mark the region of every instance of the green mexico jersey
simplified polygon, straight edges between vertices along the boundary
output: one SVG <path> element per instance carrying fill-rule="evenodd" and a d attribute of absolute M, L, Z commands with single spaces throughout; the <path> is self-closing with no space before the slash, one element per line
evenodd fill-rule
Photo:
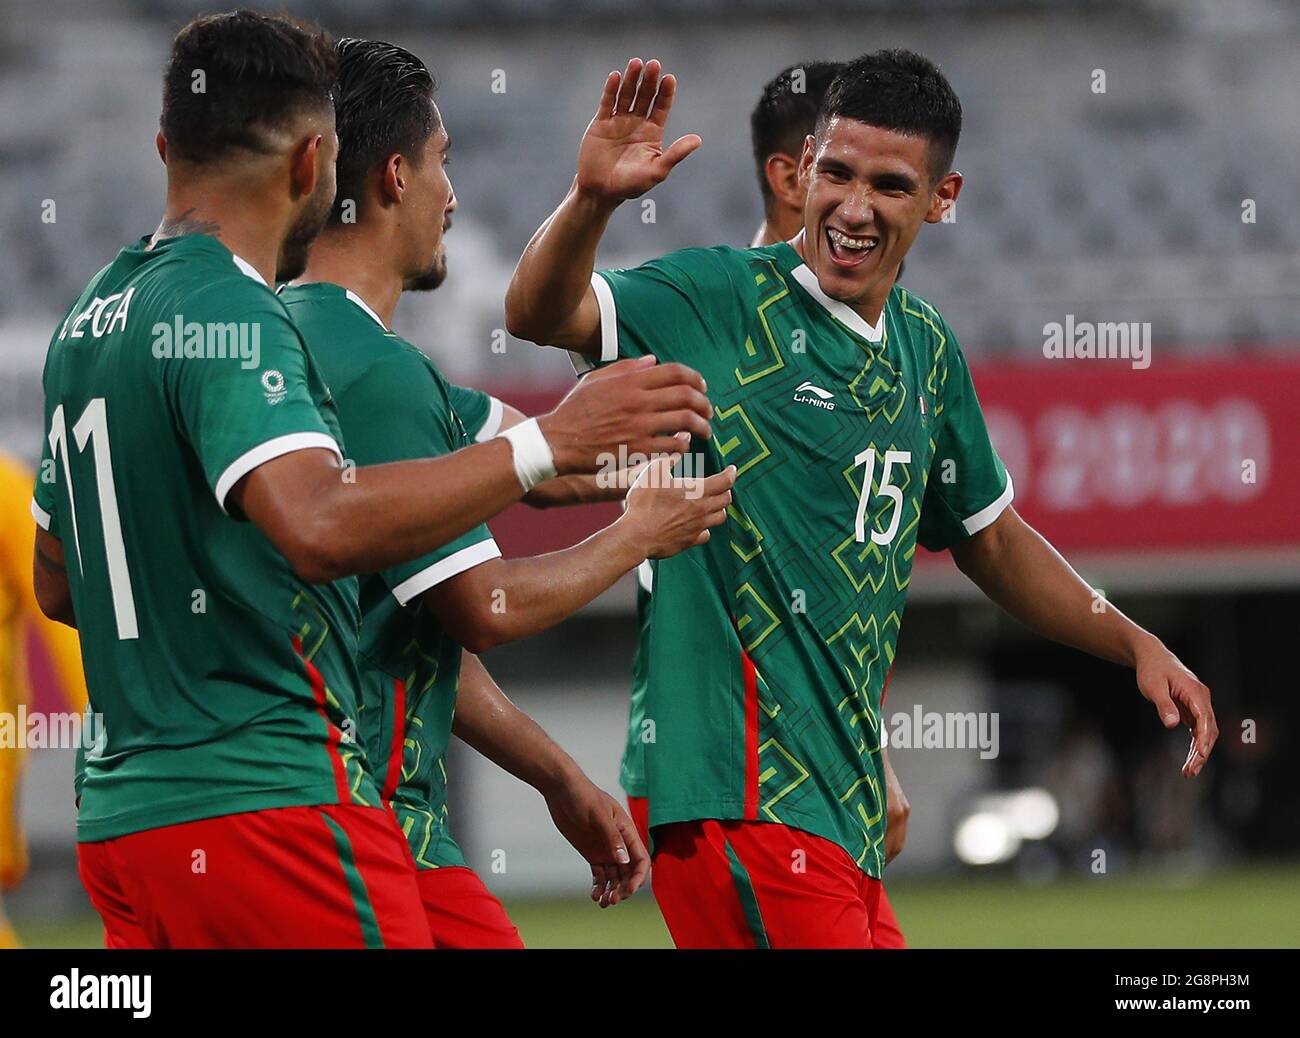
<path fill-rule="evenodd" d="M 447 387 L 451 405 L 474 442 L 483 442 L 494 437 L 500 432 L 503 416 L 503 402 L 479 390 L 449 383 Z"/>
<path fill-rule="evenodd" d="M 355 580 L 307 586 L 256 527 L 227 513 L 227 494 L 252 469 L 292 451 L 322 447 L 342 457 L 330 395 L 283 306 L 253 268 L 212 237 L 195 235 L 129 246 L 90 281 L 51 341 L 44 373 L 46 439 L 32 507 L 38 524 L 62 541 L 93 711 L 105 722 L 85 755 L 77 838 L 94 842 L 156 827 L 238 812 L 329 803 L 380 804 L 358 740 L 356 642 L 359 621 Z"/>
<path fill-rule="evenodd" d="M 964 358 L 943 318 L 927 303 L 896 285 L 875 328 L 824 292 L 792 246 L 784 243 L 755 249 L 688 249 L 630 270 L 600 271 L 592 278 L 601 314 L 601 362 L 648 353 L 696 367 L 707 381 L 714 410 L 712 440 L 695 444 L 709 473 L 733 463 L 739 472 L 727 523 L 707 543 L 655 565 L 642 738 L 651 826 L 702 818 L 767 820 L 803 829 L 843 846 L 864 871 L 879 878 L 884 865 L 885 785 L 880 754 L 880 697 L 893 658 L 916 545 L 941 550 L 991 524 L 1012 498 L 1011 481 L 990 443 Z"/>
<path fill-rule="evenodd" d="M 448 830 L 446 755 L 453 722 L 462 650 L 419 599 L 425 590 L 501 554 L 485 524 L 480 526 L 426 556 L 361 580 L 361 669 L 365 693 L 361 727 L 383 798 L 391 803 L 420 869 L 466 864 Z M 452 399 L 471 412 L 479 434 L 489 427 L 493 410 L 500 425 L 500 405 L 484 394 L 449 386 L 426 355 L 390 331 L 358 295 L 331 283 L 284 287 L 280 294 L 333 389 L 350 460 L 361 466 L 443 455 L 473 443 Z"/>

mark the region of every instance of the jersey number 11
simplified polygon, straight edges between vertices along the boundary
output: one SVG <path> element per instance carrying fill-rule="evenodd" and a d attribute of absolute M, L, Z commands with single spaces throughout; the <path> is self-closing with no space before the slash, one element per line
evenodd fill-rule
<path fill-rule="evenodd" d="M 137 618 L 114 483 L 105 398 L 93 398 L 72 430 L 78 452 L 84 451 L 89 440 L 94 456 L 100 515 L 108 572 L 119 639 L 127 640 L 139 638 Z M 79 565 L 84 572 L 69 457 L 63 404 L 59 404 L 52 414 L 49 438 L 52 457 L 60 457 L 66 481 L 73 536 Z"/>

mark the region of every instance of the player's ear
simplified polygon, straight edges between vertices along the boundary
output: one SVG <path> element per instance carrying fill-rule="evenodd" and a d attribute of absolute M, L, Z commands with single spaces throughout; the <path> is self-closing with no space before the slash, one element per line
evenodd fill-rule
<path fill-rule="evenodd" d="M 401 154 L 395 152 L 389 156 L 381 170 L 379 186 L 382 197 L 386 203 L 400 203 L 406 187 L 406 173 L 404 160 Z"/>
<path fill-rule="evenodd" d="M 815 135 L 809 134 L 805 139 L 803 150 L 800 157 L 798 171 L 798 177 L 801 185 L 806 191 L 810 178 L 815 152 Z"/>
<path fill-rule="evenodd" d="M 955 204 L 962 187 L 964 179 L 960 172 L 954 170 L 944 175 L 932 189 L 930 206 L 925 216 L 925 222 L 932 223 L 941 222 L 944 216 Z"/>
<path fill-rule="evenodd" d="M 295 199 L 312 195 L 322 171 L 321 164 L 327 160 L 324 150 L 324 136 L 319 133 L 312 133 L 305 137 L 291 152 L 289 168 L 291 193 Z"/>
<path fill-rule="evenodd" d="M 790 155 L 778 152 L 767 156 L 764 167 L 764 173 L 773 197 L 789 207 L 802 208 L 804 191 L 800 183 L 800 161 Z"/>
<path fill-rule="evenodd" d="M 167 162 L 166 150 L 167 152 L 167 145 L 166 138 L 160 128 L 156 135 L 155 142 L 156 148 L 160 158 L 165 166 Z"/>

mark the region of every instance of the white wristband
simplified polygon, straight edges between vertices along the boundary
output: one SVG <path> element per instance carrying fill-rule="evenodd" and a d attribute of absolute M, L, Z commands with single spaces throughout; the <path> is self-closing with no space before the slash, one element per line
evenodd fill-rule
<path fill-rule="evenodd" d="M 513 461 L 516 473 L 525 493 L 530 492 L 537 484 L 557 476 L 552 450 L 539 426 L 536 418 L 532 418 L 502 431 L 499 435 L 511 442 L 513 453 Z"/>

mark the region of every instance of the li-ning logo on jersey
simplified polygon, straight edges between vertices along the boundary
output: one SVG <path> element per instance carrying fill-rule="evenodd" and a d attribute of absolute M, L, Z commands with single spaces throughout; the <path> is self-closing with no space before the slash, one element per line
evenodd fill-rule
<path fill-rule="evenodd" d="M 262 372 L 261 381 L 268 404 L 273 406 L 282 402 L 287 397 L 286 383 L 283 374 L 277 370 L 272 369 Z"/>
<path fill-rule="evenodd" d="M 833 402 L 834 394 L 814 385 L 809 381 L 804 381 L 795 389 L 793 398 L 795 402 L 804 403 L 831 411 L 836 410 Z M 802 396 L 799 394 L 813 394 Z"/>

